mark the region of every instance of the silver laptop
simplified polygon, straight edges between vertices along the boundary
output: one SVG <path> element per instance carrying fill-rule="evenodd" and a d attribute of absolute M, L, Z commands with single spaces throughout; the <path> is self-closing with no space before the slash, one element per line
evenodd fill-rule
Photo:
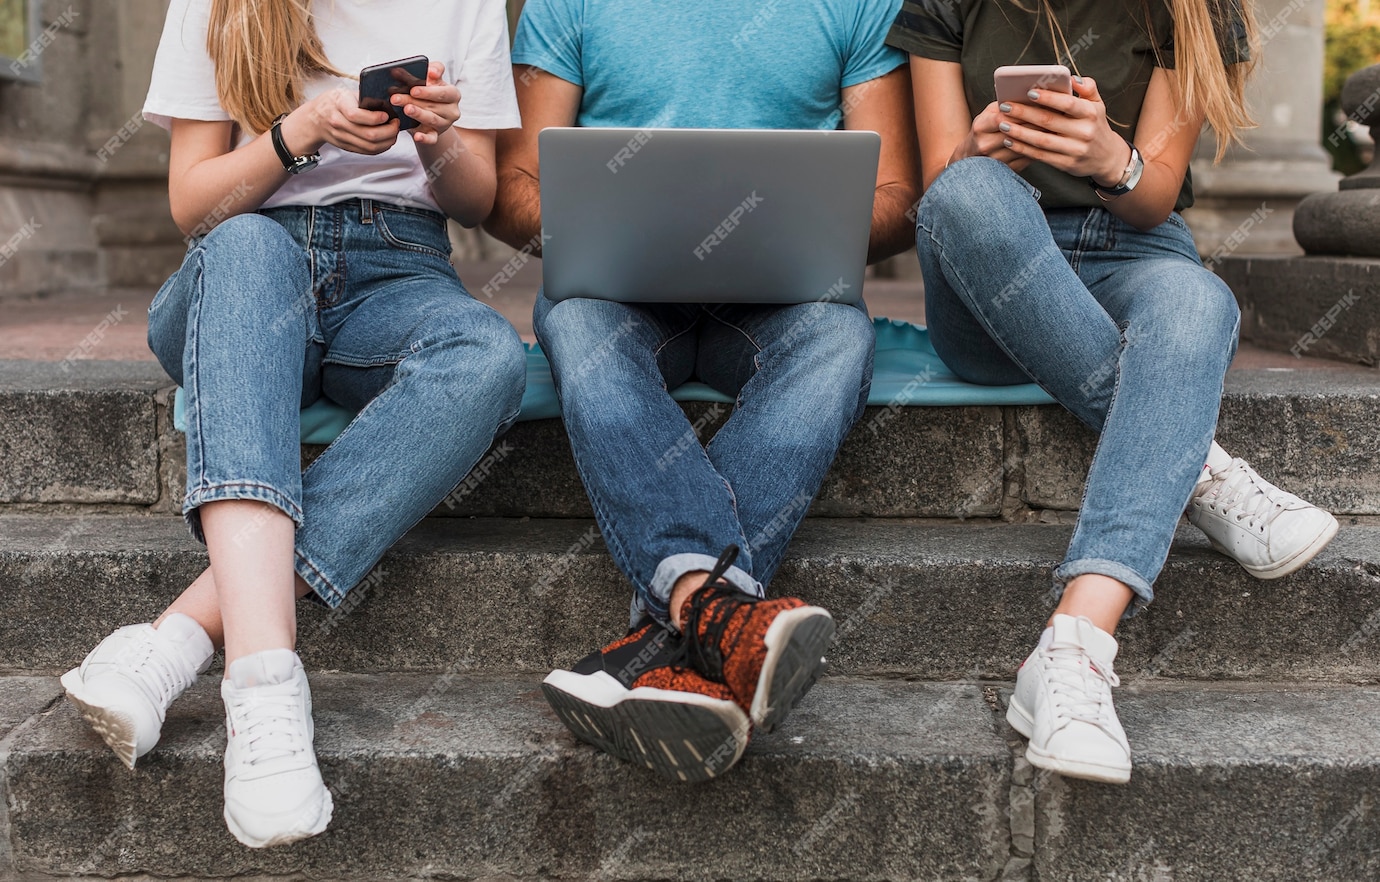
<path fill-rule="evenodd" d="M 873 132 L 842 131 L 549 128 L 539 135 L 544 291 L 551 300 L 585 297 L 634 302 L 736 302 L 793 303 L 823 300 L 853 303 L 862 293 L 881 137 Z"/>

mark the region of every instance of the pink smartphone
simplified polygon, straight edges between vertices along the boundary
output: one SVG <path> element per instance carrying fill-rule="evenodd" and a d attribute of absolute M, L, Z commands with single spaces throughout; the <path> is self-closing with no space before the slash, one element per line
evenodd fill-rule
<path fill-rule="evenodd" d="M 1072 74 L 1065 65 L 1009 65 L 996 68 L 994 75 L 996 97 L 999 102 L 1031 103 L 1027 93 L 1033 89 L 1040 89 L 1072 95 Z"/>

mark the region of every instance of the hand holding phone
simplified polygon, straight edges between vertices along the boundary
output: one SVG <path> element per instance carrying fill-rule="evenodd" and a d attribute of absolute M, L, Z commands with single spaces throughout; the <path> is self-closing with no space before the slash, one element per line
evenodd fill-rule
<path fill-rule="evenodd" d="M 1033 90 L 1046 90 L 1069 95 L 1073 94 L 1071 70 L 1063 65 L 1008 65 L 997 68 L 993 76 L 997 102 L 1031 104 L 1032 100 L 1028 94 Z"/>
<path fill-rule="evenodd" d="M 420 126 L 420 121 L 404 113 L 402 106 L 393 102 L 394 95 L 409 95 L 414 87 L 427 85 L 429 62 L 426 56 L 413 57 L 363 68 L 360 75 L 359 107 L 366 110 L 387 112 L 399 121 L 401 130 L 405 131 Z"/>
<path fill-rule="evenodd" d="M 1121 178 L 1133 155 L 1131 144 L 1111 127 L 1105 105 L 1094 79 L 1080 77 L 1075 81 L 1064 66 L 1027 66 L 998 69 L 994 77 L 998 92 L 996 123 L 1004 149 L 1022 158 L 1041 162 L 1069 175 L 1088 178 L 1107 186 Z"/>

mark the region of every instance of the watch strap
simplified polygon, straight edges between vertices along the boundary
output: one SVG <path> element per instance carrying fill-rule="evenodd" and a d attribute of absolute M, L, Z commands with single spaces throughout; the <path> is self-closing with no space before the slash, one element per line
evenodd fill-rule
<path fill-rule="evenodd" d="M 1129 144 L 1131 153 L 1127 166 L 1117 184 L 1111 187 L 1104 187 L 1091 178 L 1088 179 L 1093 189 L 1104 201 L 1124 195 L 1132 191 L 1138 183 L 1144 170 L 1144 162 L 1138 150 L 1134 144 Z"/>
<path fill-rule="evenodd" d="M 275 150 L 285 170 L 291 174 L 297 174 L 315 167 L 320 160 L 319 154 L 312 154 L 299 157 L 294 155 L 286 145 L 281 129 L 282 124 L 289 114 L 284 113 L 274 120 L 270 130 L 270 137 Z"/>

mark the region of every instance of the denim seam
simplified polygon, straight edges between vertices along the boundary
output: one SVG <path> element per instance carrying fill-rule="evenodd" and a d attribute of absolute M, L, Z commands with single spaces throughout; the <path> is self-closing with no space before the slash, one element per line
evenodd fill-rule
<path fill-rule="evenodd" d="M 1112 390 L 1107 409 L 1107 414 L 1104 418 L 1104 427 L 1111 417 L 1119 396 L 1122 373 L 1122 359 L 1125 354 L 1127 342 L 1125 328 L 1119 328 L 1120 344 Z M 1101 431 L 1098 437 L 1088 475 L 1085 479 L 1080 497 L 1079 514 L 1073 535 L 1070 541 L 1070 548 L 1077 539 L 1085 509 L 1091 473 L 1097 462 L 1097 457 L 1102 445 L 1102 440 L 1105 436 L 1105 431 Z"/>
<path fill-rule="evenodd" d="M 698 322 L 691 322 L 688 326 L 677 332 L 668 336 L 653 350 L 652 354 L 654 358 L 659 359 L 660 354 L 673 342 L 677 339 L 690 333 L 695 330 Z M 663 377 L 663 389 L 665 382 Z"/>
<path fill-rule="evenodd" d="M 299 548 L 294 548 L 295 572 L 329 608 L 335 609 L 342 603 L 348 592 L 342 591 L 326 576 L 312 559 Z"/>
<path fill-rule="evenodd" d="M 759 355 L 764 349 L 746 329 L 717 315 L 709 310 L 704 310 L 705 314 L 710 318 L 723 325 L 742 334 L 754 347 L 757 351 Z"/>
<path fill-rule="evenodd" d="M 442 251 L 419 243 L 409 242 L 401 239 L 391 231 L 383 212 L 378 212 L 375 216 L 375 226 L 383 240 L 387 243 L 398 248 L 437 257 L 444 260 L 449 260 L 449 255 Z"/>
<path fill-rule="evenodd" d="M 198 258 L 197 271 L 194 283 L 196 287 L 187 323 L 188 334 L 190 339 L 186 341 L 184 353 L 184 371 L 190 387 L 187 391 L 196 428 L 197 462 L 197 473 L 195 483 L 198 487 L 206 482 L 206 464 L 205 437 L 202 408 L 198 405 L 200 390 L 198 347 L 199 343 L 199 315 L 205 294 L 204 287 L 205 268 L 204 253 Z M 188 485 L 193 484 L 192 477 L 189 470 Z M 190 370 L 186 369 L 190 361 Z"/>
<path fill-rule="evenodd" d="M 199 482 L 197 487 L 188 490 L 183 502 L 183 517 L 194 537 L 205 544 L 205 536 L 199 512 L 200 508 L 210 503 L 235 500 L 249 500 L 262 502 L 278 509 L 293 520 L 295 527 L 301 528 L 303 521 L 302 509 L 289 497 L 277 488 L 265 483 L 253 481 L 227 481 L 229 482 L 206 483 Z"/>

